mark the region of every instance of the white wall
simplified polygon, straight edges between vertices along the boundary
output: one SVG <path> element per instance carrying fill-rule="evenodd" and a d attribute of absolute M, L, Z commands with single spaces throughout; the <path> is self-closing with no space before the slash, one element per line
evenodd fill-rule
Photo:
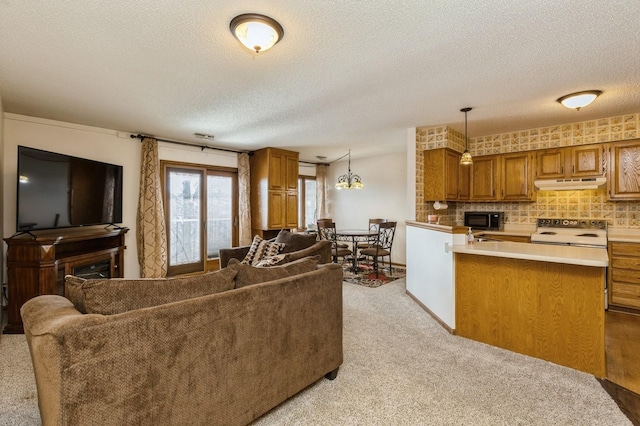
<path fill-rule="evenodd" d="M 328 205 L 329 214 L 334 220 L 338 229 L 368 229 L 368 218 L 384 218 L 398 222 L 392 250 L 392 262 L 404 265 L 406 261 L 406 245 L 405 220 L 414 218 L 408 216 L 407 207 L 407 155 L 405 151 L 373 157 L 368 157 L 351 161 L 351 172 L 360 176 L 365 186 L 362 190 L 336 190 L 334 186 L 339 176 L 347 173 L 348 164 L 346 160 L 332 163 L 327 171 Z"/>
<path fill-rule="evenodd" d="M 129 133 L 62 122 L 7 113 L 4 120 L 4 145 L 2 166 L 4 166 L 4 200 L 2 224 L 4 228 L 2 235 L 7 238 L 16 232 L 17 145 L 21 145 L 119 165 L 123 166 L 123 225 L 131 229 L 126 235 L 125 265 L 125 277 L 132 278 L 139 277 L 136 242 L 136 215 L 138 199 L 140 175 L 140 140 L 129 138 Z M 159 147 L 159 155 L 161 159 L 229 167 L 237 167 L 237 154 L 161 143 Z M 6 245 L 2 249 L 6 254 Z"/>

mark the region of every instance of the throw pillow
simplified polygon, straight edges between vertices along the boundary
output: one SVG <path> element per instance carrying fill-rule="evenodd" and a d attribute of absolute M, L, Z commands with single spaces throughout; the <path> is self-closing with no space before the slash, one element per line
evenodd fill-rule
<path fill-rule="evenodd" d="M 297 233 L 292 233 L 287 230 L 281 230 L 277 236 L 275 240 L 276 243 L 281 243 L 285 244 L 281 252 L 284 253 L 288 253 L 298 251 L 307 248 L 311 246 L 317 242 L 316 236 L 311 234 Z"/>
<path fill-rule="evenodd" d="M 240 288 L 249 285 L 275 280 L 316 270 L 320 256 L 312 256 L 281 265 L 268 268 L 260 268 L 245 264 L 235 259 L 230 259 L 228 267 L 238 272 L 235 279 L 235 288 Z"/>
<path fill-rule="evenodd" d="M 200 275 L 174 278 L 128 279 L 83 279 L 79 277 L 65 276 L 65 285 L 67 297 L 80 312 L 107 315 L 116 314 L 129 311 L 198 297 L 230 290 L 234 288 L 237 271 L 225 269 Z"/>
<path fill-rule="evenodd" d="M 255 266 L 263 259 L 265 258 L 274 256 L 278 254 L 285 245 L 282 243 L 270 242 L 256 235 L 246 256 L 242 261 L 242 263 Z"/>
<path fill-rule="evenodd" d="M 270 267 L 278 265 L 284 263 L 283 261 L 287 258 L 287 254 L 284 253 L 273 256 L 264 258 L 258 262 L 255 266 L 258 267 Z"/>

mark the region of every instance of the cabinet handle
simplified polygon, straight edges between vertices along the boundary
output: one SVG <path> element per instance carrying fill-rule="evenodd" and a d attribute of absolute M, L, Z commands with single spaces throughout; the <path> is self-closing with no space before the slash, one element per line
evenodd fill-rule
<path fill-rule="evenodd" d="M 572 168 L 572 174 L 575 174 L 575 165 L 573 165 Z"/>
<path fill-rule="evenodd" d="M 561 174 L 564 174 L 564 166 L 561 166 Z"/>

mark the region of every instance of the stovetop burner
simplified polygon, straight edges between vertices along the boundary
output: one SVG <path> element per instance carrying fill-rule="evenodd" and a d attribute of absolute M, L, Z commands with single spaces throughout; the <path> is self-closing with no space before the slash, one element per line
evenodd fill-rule
<path fill-rule="evenodd" d="M 607 243 L 607 223 L 605 220 L 593 219 L 550 219 L 542 218 L 537 220 L 537 227 L 536 232 L 531 235 L 531 243 L 538 243 L 562 245 L 570 245 L 590 247 L 606 247 Z"/>

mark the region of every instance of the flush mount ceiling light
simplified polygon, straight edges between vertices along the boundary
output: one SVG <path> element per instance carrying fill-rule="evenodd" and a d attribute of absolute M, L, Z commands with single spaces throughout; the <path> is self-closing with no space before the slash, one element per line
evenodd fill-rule
<path fill-rule="evenodd" d="M 570 94 L 561 97 L 557 99 L 557 102 L 570 109 L 574 109 L 578 111 L 582 108 L 592 103 L 598 96 L 602 94 L 602 91 L 596 90 L 590 90 L 588 91 L 583 91 Z"/>
<path fill-rule="evenodd" d="M 337 190 L 346 189 L 360 189 L 364 188 L 364 184 L 362 182 L 360 177 L 351 173 L 350 164 L 350 149 L 348 155 L 348 173 L 339 177 L 337 182 L 335 186 Z"/>
<path fill-rule="evenodd" d="M 230 29 L 233 35 L 246 47 L 258 53 L 268 50 L 281 40 L 284 35 L 284 31 L 281 25 L 276 21 L 268 16 L 257 14 L 242 14 L 232 19 L 230 23 Z"/>
<path fill-rule="evenodd" d="M 473 109 L 470 107 L 465 107 L 459 111 L 464 112 L 465 116 L 465 150 L 462 155 L 460 160 L 460 164 L 463 165 L 469 165 L 473 164 L 472 156 L 471 155 L 468 149 L 467 123 L 467 113 Z"/>

